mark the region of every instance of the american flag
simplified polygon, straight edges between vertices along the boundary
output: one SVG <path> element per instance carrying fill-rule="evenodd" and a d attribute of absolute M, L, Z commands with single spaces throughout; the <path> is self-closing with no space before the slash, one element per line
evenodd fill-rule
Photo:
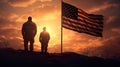
<path fill-rule="evenodd" d="M 84 33 L 99 37 L 100 37 L 104 36 L 102 35 L 103 29 L 103 16 L 101 15 L 89 14 L 84 11 L 83 10 L 76 7 L 67 3 L 63 2 L 62 3 L 62 26 L 65 28 L 75 31 L 80 33 Z"/>

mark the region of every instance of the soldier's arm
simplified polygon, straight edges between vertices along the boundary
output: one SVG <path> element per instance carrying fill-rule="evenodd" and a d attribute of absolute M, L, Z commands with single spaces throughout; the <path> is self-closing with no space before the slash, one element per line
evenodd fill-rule
<path fill-rule="evenodd" d="M 48 40 L 50 40 L 50 34 L 48 32 Z"/>
<path fill-rule="evenodd" d="M 42 38 L 42 33 L 40 33 L 39 39 L 40 43 Z"/>
<path fill-rule="evenodd" d="M 34 36 L 35 36 L 37 32 L 37 28 L 36 24 L 34 24 L 34 28 L 35 32 L 34 30 Z"/>
<path fill-rule="evenodd" d="M 22 26 L 22 30 L 21 33 L 22 31 L 22 36 L 26 35 L 25 34 L 24 29 L 24 23 Z"/>

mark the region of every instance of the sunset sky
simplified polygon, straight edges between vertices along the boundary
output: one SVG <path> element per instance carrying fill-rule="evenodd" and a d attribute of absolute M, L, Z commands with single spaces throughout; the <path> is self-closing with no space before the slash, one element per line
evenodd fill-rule
<path fill-rule="evenodd" d="M 13 48 L 18 50 L 19 49 L 23 49 L 23 39 L 21 33 L 21 28 L 23 23 L 27 21 L 28 16 L 32 16 L 33 20 L 33 22 L 35 22 L 37 26 L 37 34 L 35 37 L 35 41 L 34 50 L 36 51 L 40 51 L 40 46 L 41 46 L 38 39 L 39 39 L 39 35 L 42 30 L 42 29 L 45 25 L 47 27 L 47 31 L 49 32 L 51 37 L 48 48 L 48 52 L 53 53 L 59 53 L 60 52 L 61 36 L 61 0 L 0 0 L 0 48 Z M 63 1 L 82 9 L 88 13 L 103 15 L 104 17 L 104 26 L 103 37 L 97 37 L 93 36 L 83 33 L 79 33 L 66 29 L 63 28 L 63 51 L 66 52 L 75 52 L 86 55 L 90 56 L 109 57 L 114 57 L 120 58 L 120 15 L 120 0 L 63 0 Z"/>

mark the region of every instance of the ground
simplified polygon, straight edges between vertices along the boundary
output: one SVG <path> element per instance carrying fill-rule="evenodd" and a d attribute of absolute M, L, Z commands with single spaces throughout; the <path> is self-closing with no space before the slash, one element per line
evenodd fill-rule
<path fill-rule="evenodd" d="M 19 67 L 24 66 L 28 66 L 26 67 L 33 66 L 31 67 L 36 66 L 60 66 L 65 67 L 63 66 L 68 67 L 68 66 L 70 67 L 74 67 L 79 66 L 77 67 L 84 66 L 94 66 L 96 67 L 101 66 L 99 67 L 108 66 L 114 66 L 112 67 L 120 66 L 120 61 L 112 59 L 105 59 L 98 57 L 90 57 L 82 55 L 72 52 L 67 52 L 60 54 L 62 53 L 46 53 L 46 54 L 39 52 L 25 52 L 22 50 L 16 50 L 9 48 L 3 48 L 1 49 L 0 50 L 0 65 L 3 66 L 14 66 L 12 67 L 17 66 L 15 67 L 21 66 Z"/>

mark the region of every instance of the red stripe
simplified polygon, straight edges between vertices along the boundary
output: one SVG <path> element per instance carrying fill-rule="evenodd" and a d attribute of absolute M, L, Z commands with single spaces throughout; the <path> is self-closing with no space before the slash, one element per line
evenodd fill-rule
<path fill-rule="evenodd" d="M 63 21 L 64 19 L 63 24 L 65 23 L 64 20 L 65 21 L 69 22 L 67 24 L 75 25 L 78 26 L 87 28 L 96 30 L 101 31 L 102 31 L 102 28 L 94 27 L 92 26 L 94 25 L 88 26 L 90 25 L 80 23 L 70 20 L 66 18 L 63 18 Z"/>
<path fill-rule="evenodd" d="M 88 16 L 88 13 L 87 13 L 81 9 L 78 9 L 78 13 L 80 13 L 86 16 Z"/>
<path fill-rule="evenodd" d="M 64 26 L 62 27 L 72 30 L 82 33 L 92 34 L 90 35 L 92 35 L 101 37 L 102 35 L 102 33 L 96 32 L 91 31 L 85 28 L 78 27 L 74 26 L 72 26 L 69 24 L 65 24 L 61 26 Z M 76 30 L 76 28 L 77 28 L 77 29 Z"/>
<path fill-rule="evenodd" d="M 89 23 L 86 24 L 83 20 L 80 19 L 79 23 L 78 21 L 71 20 L 68 18 L 64 18 L 63 16 L 63 20 L 65 20 L 70 22 L 74 24 L 82 25 L 90 27 L 91 26 L 93 28 L 97 28 L 101 30 L 103 29 L 103 27 L 97 26 L 93 24 Z"/>
<path fill-rule="evenodd" d="M 93 20 L 89 18 L 82 16 L 78 15 L 78 20 L 79 18 L 79 17 L 91 22 L 95 23 L 96 21 Z"/>
<path fill-rule="evenodd" d="M 99 24 L 93 23 L 86 22 L 86 23 L 96 27 L 100 27 L 103 28 L 103 25 L 98 23 Z M 84 20 L 79 18 L 78 19 L 79 21 L 84 23 Z M 87 20 L 86 19 L 86 21 L 87 21 Z"/>
<path fill-rule="evenodd" d="M 90 23 L 95 23 L 99 25 L 101 24 L 102 28 L 103 26 L 102 22 L 103 23 L 102 21 L 101 23 L 98 21 L 96 21 L 90 18 L 86 12 L 80 9 L 78 9 L 78 19 L 81 18 L 86 19 L 87 17 L 87 21 L 92 22 Z"/>

